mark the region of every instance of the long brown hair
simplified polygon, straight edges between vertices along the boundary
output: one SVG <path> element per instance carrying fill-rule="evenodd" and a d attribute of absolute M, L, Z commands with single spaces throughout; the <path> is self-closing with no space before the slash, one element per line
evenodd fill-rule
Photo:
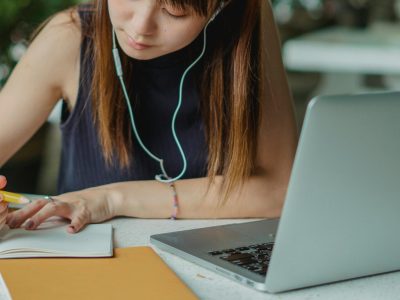
<path fill-rule="evenodd" d="M 261 116 L 260 111 L 261 103 L 265 102 L 264 84 L 265 70 L 265 45 L 263 41 L 264 29 L 263 13 L 266 0 L 231 0 L 224 10 L 229 10 L 233 4 L 243 6 L 235 20 L 229 19 L 223 11 L 214 22 L 221 22 L 214 26 L 223 26 L 227 32 L 213 40 L 213 51 L 208 51 L 209 55 L 203 58 L 201 105 L 209 153 L 208 162 L 208 175 L 211 183 L 218 174 L 223 176 L 222 191 L 225 199 L 236 186 L 241 186 L 245 179 L 250 176 L 255 166 L 258 131 Z M 105 159 L 110 164 L 115 157 L 122 168 L 126 168 L 133 158 L 132 149 L 132 140 L 127 110 L 120 85 L 115 72 L 111 50 L 112 40 L 112 30 L 106 0 L 95 0 L 90 35 L 93 39 L 93 54 L 88 58 L 93 59 L 94 69 L 92 84 L 93 117 L 99 129 L 99 135 Z M 218 6 L 220 0 L 158 0 L 180 7 L 189 7 L 196 13 L 209 18 Z M 133 70 L 128 57 L 122 53 L 122 62 L 126 82 L 132 82 Z"/>

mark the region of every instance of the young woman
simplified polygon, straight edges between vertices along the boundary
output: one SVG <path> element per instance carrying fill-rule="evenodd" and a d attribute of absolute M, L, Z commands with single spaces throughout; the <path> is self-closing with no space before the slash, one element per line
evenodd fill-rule
<path fill-rule="evenodd" d="M 8 214 L 7 223 L 12 229 L 25 224 L 25 228 L 34 229 L 52 215 L 70 219 L 69 233 L 79 232 L 85 224 L 105 221 L 116 216 L 145 218 L 216 218 L 276 217 L 280 214 L 296 147 L 297 135 L 290 93 L 281 59 L 280 44 L 269 1 L 265 0 L 97 0 L 91 5 L 82 6 L 55 15 L 37 35 L 0 94 L 0 166 L 15 153 L 45 121 L 59 98 L 64 100 L 61 129 L 62 135 L 62 153 L 59 181 L 59 195 L 34 202 L 22 209 Z M 115 60 L 121 59 L 121 68 L 115 67 Z"/>

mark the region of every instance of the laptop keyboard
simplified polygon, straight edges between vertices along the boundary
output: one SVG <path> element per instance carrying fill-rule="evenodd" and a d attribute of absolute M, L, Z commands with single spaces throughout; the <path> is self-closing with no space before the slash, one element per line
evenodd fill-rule
<path fill-rule="evenodd" d="M 207 253 L 211 255 L 219 258 L 241 267 L 258 274 L 265 276 L 267 272 L 270 259 L 274 244 L 272 243 L 264 243 L 253 245 L 240 247 L 236 248 L 213 251 Z"/>

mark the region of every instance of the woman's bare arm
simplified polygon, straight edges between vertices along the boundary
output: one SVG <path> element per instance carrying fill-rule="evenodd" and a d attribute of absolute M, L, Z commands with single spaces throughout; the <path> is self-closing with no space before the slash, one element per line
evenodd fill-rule
<path fill-rule="evenodd" d="M 59 99 L 75 100 L 79 70 L 79 60 L 80 34 L 79 25 L 72 23 L 70 11 L 58 14 L 50 21 L 30 45 L 26 53 L 14 69 L 5 86 L 0 92 L 0 166 L 4 164 L 40 127 L 46 120 L 49 114 Z"/>

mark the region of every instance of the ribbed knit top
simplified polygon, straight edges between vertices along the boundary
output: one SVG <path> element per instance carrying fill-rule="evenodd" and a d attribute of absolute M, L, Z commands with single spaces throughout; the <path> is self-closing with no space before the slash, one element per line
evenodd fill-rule
<path fill-rule="evenodd" d="M 63 110 L 61 127 L 62 137 L 62 146 L 61 161 L 58 185 L 58 192 L 63 193 L 116 182 L 139 180 L 152 180 L 156 174 L 161 174 L 159 164 L 153 160 L 143 151 L 135 139 L 133 147 L 133 160 L 128 169 L 120 169 L 117 162 L 108 167 L 102 155 L 97 129 L 93 121 L 92 113 L 93 109 L 90 93 L 90 85 L 93 72 L 93 65 L 90 60 L 83 59 L 91 42 L 91 38 L 84 38 L 81 45 L 81 64 L 78 97 L 75 105 L 72 111 L 68 111 L 65 104 Z M 200 36 L 193 43 L 178 51 L 154 59 L 143 61 L 135 61 L 136 74 L 141 74 L 134 78 L 135 82 L 126 82 L 126 85 L 134 84 L 137 97 L 132 105 L 139 133 L 145 145 L 157 156 L 164 159 L 167 173 L 171 176 L 177 176 L 182 168 L 182 160 L 171 131 L 171 122 L 178 100 L 179 83 L 185 69 L 192 63 L 194 56 L 200 54 L 202 43 Z M 196 78 L 198 68 L 192 70 L 186 78 L 183 90 L 183 102 L 176 123 L 176 132 L 187 158 L 187 170 L 183 178 L 195 178 L 205 176 L 207 167 L 207 148 L 200 109 L 199 82 Z M 88 24 L 87 20 L 90 16 L 90 11 L 80 10 L 81 24 Z"/>

